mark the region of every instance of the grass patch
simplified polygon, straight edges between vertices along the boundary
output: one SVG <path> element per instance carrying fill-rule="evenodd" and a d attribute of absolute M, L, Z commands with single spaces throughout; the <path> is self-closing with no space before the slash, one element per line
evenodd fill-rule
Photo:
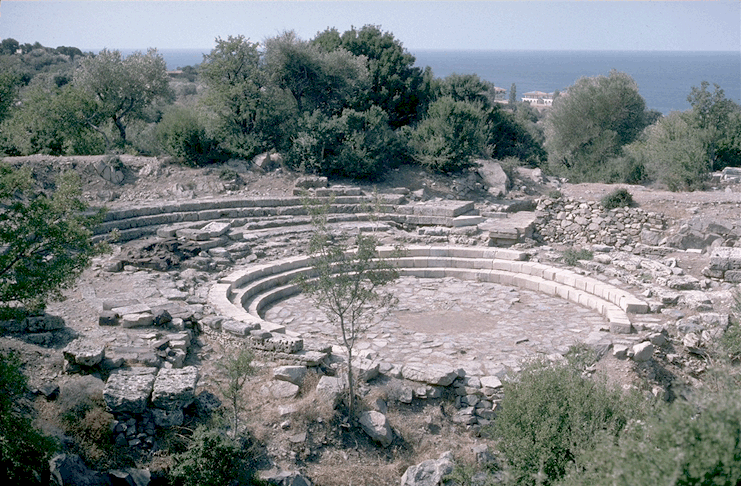
<path fill-rule="evenodd" d="M 593 259 L 593 252 L 585 249 L 576 250 L 572 249 L 566 249 L 562 254 L 561 258 L 564 263 L 570 266 L 577 266 L 580 260 L 584 260 L 589 261 Z"/>

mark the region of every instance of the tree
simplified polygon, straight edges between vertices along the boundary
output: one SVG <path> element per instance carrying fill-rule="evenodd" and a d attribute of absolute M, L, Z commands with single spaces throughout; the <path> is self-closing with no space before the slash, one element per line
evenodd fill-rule
<path fill-rule="evenodd" d="M 272 84 L 261 62 L 260 45 L 240 36 L 225 39 L 216 38 L 216 46 L 204 59 L 198 74 L 208 87 L 205 103 L 215 114 L 215 128 L 210 136 L 219 140 L 221 148 L 240 157 L 249 158 L 263 151 L 272 149 L 287 150 L 290 145 L 290 140 L 295 131 L 296 120 L 298 116 L 295 104 L 290 94 Z"/>
<path fill-rule="evenodd" d="M 512 83 L 509 94 L 508 104 L 511 108 L 512 110 L 516 110 L 517 104 L 517 97 L 516 84 Z"/>
<path fill-rule="evenodd" d="M 105 244 L 92 242 L 92 228 L 102 220 L 102 210 L 94 215 L 85 214 L 87 207 L 80 198 L 79 177 L 73 171 L 61 175 L 53 194 L 47 195 L 35 189 L 30 168 L 14 170 L 3 164 L 0 168 L 0 206 L 4 209 L 0 214 L 0 312 L 11 315 L 20 311 L 18 305 L 23 305 L 29 311 L 43 310 L 46 301 L 51 298 L 59 297 L 61 289 L 68 287 L 90 263 L 92 258 L 106 250 Z"/>
<path fill-rule="evenodd" d="M 28 392 L 26 378 L 21 371 L 19 360 L 13 355 L 0 354 L 0 473 L 6 480 L 14 484 L 40 485 L 49 484 L 49 460 L 56 447 L 55 442 L 35 429 L 28 414 L 18 405 L 21 398 Z"/>
<path fill-rule="evenodd" d="M 726 98 L 723 89 L 715 83 L 713 93 L 708 91 L 709 83 L 704 80 L 699 88 L 693 86 L 687 100 L 692 106 L 688 120 L 696 129 L 700 131 L 706 148 L 707 156 L 711 165 L 711 170 L 719 170 L 727 166 L 736 166 L 741 165 L 741 115 L 741 106 Z"/>
<path fill-rule="evenodd" d="M 101 126 L 102 118 L 95 110 L 95 103 L 87 94 L 76 87 L 66 85 L 61 88 L 36 85 L 23 91 L 21 106 L 13 111 L 13 115 L 1 126 L 9 146 L 20 155 L 29 155 L 39 153 L 55 155 L 66 155 L 70 154 L 83 155 L 101 153 L 107 145 L 108 136 Z"/>
<path fill-rule="evenodd" d="M 280 35 L 266 40 L 264 58 L 266 72 L 272 84 L 291 93 L 295 101 L 299 113 L 312 112 L 318 109 L 328 115 L 339 114 L 357 94 L 366 88 L 368 80 L 368 72 L 365 57 L 357 56 L 344 49 L 325 51 L 313 43 L 302 40 L 291 30 Z"/>
<path fill-rule="evenodd" d="M 456 101 L 450 97 L 443 97 L 434 102 L 430 107 L 426 117 L 419 125 L 411 135 L 411 145 L 413 153 L 413 158 L 423 165 L 433 170 L 446 173 L 457 172 L 470 166 L 475 158 L 480 156 L 484 153 L 485 141 L 485 114 L 477 105 L 462 101 Z"/>
<path fill-rule="evenodd" d="M 615 440 L 631 418 L 640 417 L 636 396 L 630 399 L 618 390 L 612 390 L 606 385 L 582 376 L 583 369 L 576 366 L 581 359 L 572 353 L 571 360 L 574 364 L 552 364 L 544 362 L 534 362 L 521 371 L 517 380 L 508 381 L 504 385 L 504 396 L 502 407 L 490 430 L 497 443 L 497 447 L 507 461 L 514 484 L 554 484 L 565 475 L 572 465 L 582 466 L 581 455 L 594 448 L 606 437 Z"/>
<path fill-rule="evenodd" d="M 597 180 L 604 165 L 609 164 L 610 159 L 620 156 L 622 147 L 636 139 L 646 125 L 645 100 L 639 95 L 637 83 L 628 75 L 614 70 L 607 76 L 585 77 L 580 79 L 563 95 L 556 99 L 545 120 L 546 147 L 550 166 L 555 172 L 567 175 L 575 181 Z"/>
<path fill-rule="evenodd" d="M 711 168 L 701 131 L 693 126 L 690 115 L 686 112 L 674 112 L 646 128 L 641 138 L 626 147 L 625 151 L 633 164 L 650 179 L 665 184 L 672 191 L 698 189 L 706 178 Z"/>
<path fill-rule="evenodd" d="M 328 52 L 342 48 L 357 56 L 364 56 L 370 80 L 370 89 L 359 91 L 351 107 L 361 112 L 367 110 L 372 106 L 378 106 L 388 114 L 390 125 L 395 128 L 411 124 L 419 117 L 421 107 L 426 105 L 430 92 L 429 79 L 423 70 L 414 66 L 416 60 L 390 32 L 383 32 L 378 26 L 366 25 L 358 30 L 352 28 L 340 35 L 336 29 L 329 29 L 317 35 L 312 42 Z"/>
<path fill-rule="evenodd" d="M 252 361 L 254 357 L 253 353 L 248 349 L 242 349 L 235 355 L 229 355 L 224 357 L 218 364 L 219 369 L 224 373 L 225 377 L 223 382 L 220 386 L 221 391 L 224 396 L 229 402 L 232 409 L 232 438 L 236 440 L 239 430 L 239 415 L 243 408 L 243 391 L 247 378 L 255 373 L 255 369 L 252 365 Z"/>
<path fill-rule="evenodd" d="M 20 45 L 18 41 L 12 38 L 5 38 L 0 43 L 0 55 L 12 55 L 16 54 L 17 50 L 19 49 Z"/>
<path fill-rule="evenodd" d="M 477 104 L 483 108 L 487 108 L 491 106 L 495 97 L 493 84 L 480 78 L 475 74 L 466 74 L 462 75 L 454 73 L 440 80 L 438 80 L 433 84 L 436 98 L 449 97 L 455 100 Z"/>
<path fill-rule="evenodd" d="M 523 162 L 533 166 L 538 166 L 547 159 L 547 154 L 540 143 L 516 117 L 513 113 L 506 111 L 495 105 L 486 112 L 486 126 L 485 130 L 487 151 L 490 157 L 497 159 L 503 159 L 507 157 L 516 157 Z M 525 113 L 528 107 L 518 110 L 517 114 Z"/>
<path fill-rule="evenodd" d="M 339 330 L 339 343 L 346 349 L 349 401 L 348 405 L 350 418 L 354 418 L 355 411 L 354 380 L 352 364 L 354 347 L 373 323 L 382 319 L 397 300 L 391 293 L 384 291 L 381 287 L 398 278 L 398 273 L 391 265 L 388 259 L 380 257 L 377 250 L 378 240 L 372 235 L 358 234 L 355 240 L 355 248 L 351 249 L 343 235 L 334 235 L 327 221 L 329 202 L 325 205 L 306 200 L 305 205 L 311 214 L 314 230 L 310 239 L 309 250 L 312 260 L 312 275 L 299 278 L 297 282 L 314 303 Z"/>
<path fill-rule="evenodd" d="M 145 110 L 157 101 L 171 98 L 172 92 L 169 86 L 166 64 L 163 57 L 154 49 L 149 49 L 145 55 L 138 51 L 124 58 L 120 51 L 103 49 L 96 56 L 83 58 L 75 74 L 74 81 L 76 85 L 93 97 L 96 111 L 115 125 L 121 142 L 126 144 L 126 127 L 135 120 L 144 118 Z"/>
<path fill-rule="evenodd" d="M 388 123 L 388 116 L 380 107 L 374 106 L 364 112 L 360 112 L 350 109 L 345 109 L 340 116 L 328 117 L 318 110 L 301 118 L 297 134 L 294 138 L 292 147 L 288 154 L 288 164 L 298 170 L 323 174 L 329 176 L 349 177 L 355 179 L 377 179 L 390 167 L 403 151 Z"/>
<path fill-rule="evenodd" d="M 19 76 L 17 76 L 13 71 L 0 72 L 0 123 L 8 115 L 17 95 L 20 82 Z"/>

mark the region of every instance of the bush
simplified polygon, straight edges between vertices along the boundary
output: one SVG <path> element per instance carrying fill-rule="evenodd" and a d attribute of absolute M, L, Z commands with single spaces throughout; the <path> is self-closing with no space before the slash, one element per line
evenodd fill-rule
<path fill-rule="evenodd" d="M 570 466 L 575 464 L 583 453 L 594 448 L 603 434 L 615 438 L 637 411 L 633 401 L 603 384 L 582 377 L 580 372 L 568 365 L 552 365 L 542 362 L 537 362 L 528 366 L 519 374 L 518 381 L 505 382 L 502 409 L 489 430 L 495 439 L 509 466 L 509 473 L 516 484 L 552 484 L 564 476 Z"/>
<path fill-rule="evenodd" d="M 324 175 L 374 180 L 381 177 L 388 167 L 392 165 L 400 149 L 396 138 L 388 123 L 388 115 L 376 106 L 361 112 L 346 108 L 340 116 L 328 117 L 319 111 L 305 116 L 301 119 L 299 131 L 293 140 L 287 159 L 288 165 L 295 169 Z"/>
<path fill-rule="evenodd" d="M 250 459 L 249 454 L 240 442 L 226 436 L 222 431 L 199 426 L 193 433 L 191 444 L 186 451 L 175 456 L 175 465 L 170 472 L 170 479 L 174 485 L 203 486 L 221 486 L 233 484 L 246 485 L 258 485 L 262 483 L 254 477 L 256 470 Z"/>
<path fill-rule="evenodd" d="M 651 484 L 694 485 L 738 485 L 741 481 L 741 403 L 738 389 L 730 393 L 727 392 L 709 397 L 698 407 L 688 403 L 677 401 L 661 408 L 644 421 L 633 421 L 623 432 L 617 442 L 611 437 L 603 440 L 600 445 L 584 455 L 578 466 L 573 468 L 560 484 L 572 486 L 645 485 Z"/>
<path fill-rule="evenodd" d="M 475 158 L 483 155 L 485 143 L 485 115 L 478 105 L 462 101 L 457 101 L 449 97 L 443 97 L 434 102 L 429 108 L 426 117 L 415 130 L 410 141 L 414 159 L 424 166 L 435 171 L 445 173 L 455 173 L 471 166 Z"/>
<path fill-rule="evenodd" d="M 186 164 L 192 166 L 198 166 L 225 161 L 226 156 L 220 150 L 217 142 L 208 136 L 196 113 L 191 109 L 180 107 L 171 107 L 163 116 L 155 130 L 156 136 L 164 151 L 173 156 L 179 158 Z"/>
<path fill-rule="evenodd" d="M 56 447 L 54 441 L 38 432 L 32 425 L 31 418 L 18 407 L 18 402 L 27 390 L 26 379 L 20 369 L 19 361 L 13 356 L 2 354 L 0 358 L 0 474 L 8 484 L 48 484 L 49 468 L 48 462 Z"/>
<path fill-rule="evenodd" d="M 624 188 L 619 188 L 604 196 L 601 200 L 601 204 L 605 209 L 609 210 L 621 207 L 631 207 L 635 205 L 635 203 L 632 196 L 628 190 Z"/>

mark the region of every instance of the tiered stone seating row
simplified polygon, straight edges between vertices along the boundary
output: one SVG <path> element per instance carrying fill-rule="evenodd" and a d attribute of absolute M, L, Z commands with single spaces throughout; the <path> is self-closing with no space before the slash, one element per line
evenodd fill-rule
<path fill-rule="evenodd" d="M 491 248 L 415 246 L 407 249 L 404 256 L 392 260 L 402 275 L 430 278 L 454 277 L 459 279 L 482 281 L 515 286 L 559 297 L 595 310 L 607 319 L 612 333 L 631 333 L 632 327 L 629 313 L 646 313 L 649 309 L 648 305 L 628 292 L 602 281 L 567 270 L 527 261 L 525 253 L 512 250 Z M 303 256 L 284 259 L 269 264 L 257 265 L 234 271 L 214 284 L 209 295 L 209 302 L 219 314 L 226 318 L 248 324 L 250 328 L 263 330 L 272 333 L 286 333 L 284 326 L 266 321 L 261 317 L 265 307 L 276 301 L 300 292 L 295 280 L 299 276 L 312 276 L 311 258 Z M 381 257 L 393 257 L 395 249 L 390 247 L 381 247 L 378 252 Z"/>

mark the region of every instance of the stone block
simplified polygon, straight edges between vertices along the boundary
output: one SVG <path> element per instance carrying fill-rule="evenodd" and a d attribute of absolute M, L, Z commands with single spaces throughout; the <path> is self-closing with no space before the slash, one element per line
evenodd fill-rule
<path fill-rule="evenodd" d="M 273 375 L 274 379 L 279 380 L 286 381 L 298 386 L 300 386 L 307 372 L 307 368 L 303 366 L 281 366 L 273 370 Z"/>
<path fill-rule="evenodd" d="M 105 385 L 103 393 L 104 400 L 109 410 L 115 413 L 123 413 L 140 414 L 144 412 L 152 392 L 157 372 L 157 368 L 133 368 L 131 369 L 114 371 L 108 379 Z"/>
<path fill-rule="evenodd" d="M 277 400 L 296 398 L 300 390 L 299 386 L 296 385 L 287 381 L 275 380 L 265 385 L 262 390 L 263 394 Z"/>
<path fill-rule="evenodd" d="M 417 381 L 431 385 L 442 386 L 450 386 L 458 376 L 458 370 L 448 366 L 437 364 L 422 365 L 418 364 L 409 364 L 402 367 L 402 374 L 404 378 L 413 381 Z"/>
<path fill-rule="evenodd" d="M 222 322 L 221 327 L 222 330 L 236 336 L 242 337 L 249 336 L 251 332 L 259 329 L 260 325 L 255 322 L 243 322 L 230 319 Z"/>
<path fill-rule="evenodd" d="M 152 402 L 155 407 L 165 410 L 174 410 L 181 409 L 191 404 L 195 397 L 195 390 L 199 375 L 198 369 L 194 366 L 190 366 L 180 369 L 161 369 L 157 375 L 153 385 L 152 398 Z"/>
<path fill-rule="evenodd" d="M 146 313 L 148 314 L 126 314 L 122 316 L 121 321 L 121 326 L 125 328 L 145 327 L 153 325 L 154 321 L 154 315 Z"/>
<path fill-rule="evenodd" d="M 102 361 L 104 354 L 104 344 L 96 341 L 81 338 L 73 341 L 63 349 L 63 357 L 70 363 L 88 367 L 96 366 Z"/>
<path fill-rule="evenodd" d="M 652 343 L 648 341 L 643 342 L 633 346 L 633 360 L 637 362 L 645 362 L 651 360 L 654 351 L 654 347 Z"/>
<path fill-rule="evenodd" d="M 373 441 L 378 443 L 383 447 L 389 447 L 393 441 L 393 433 L 387 418 L 384 414 L 377 411 L 365 411 L 360 416 L 359 421 L 362 429 Z"/>
<path fill-rule="evenodd" d="M 339 405 L 346 388 L 346 379 L 339 377 L 322 376 L 319 381 L 316 388 L 316 392 L 319 397 L 329 403 L 335 408 Z"/>
<path fill-rule="evenodd" d="M 161 428 L 169 428 L 181 426 L 184 420 L 184 415 L 182 409 L 172 410 L 166 410 L 155 408 L 151 410 L 155 425 Z"/>

